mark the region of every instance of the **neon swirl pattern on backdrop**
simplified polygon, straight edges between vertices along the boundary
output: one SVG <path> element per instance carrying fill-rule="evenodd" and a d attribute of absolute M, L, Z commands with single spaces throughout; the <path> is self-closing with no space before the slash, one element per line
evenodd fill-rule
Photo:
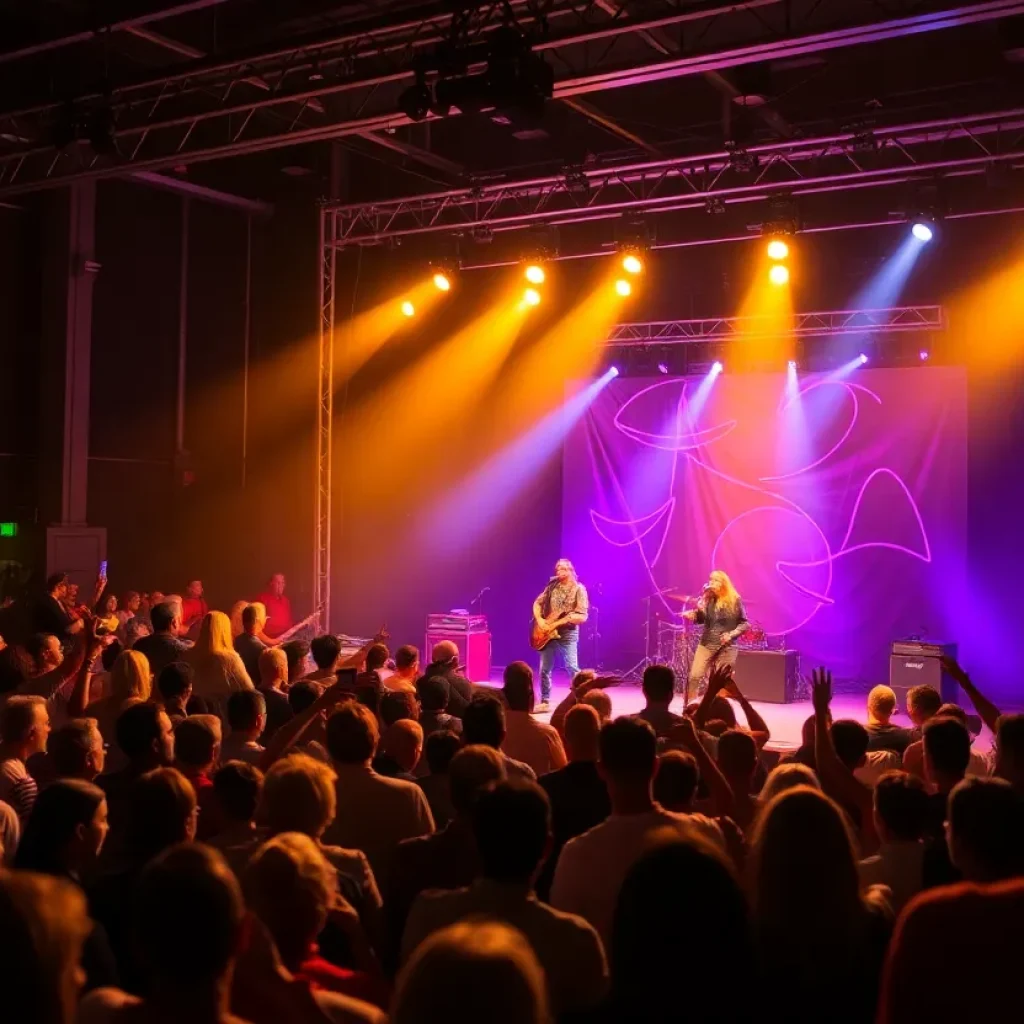
<path fill-rule="evenodd" d="M 738 422 L 731 418 L 711 427 L 698 427 L 704 403 L 694 412 L 690 395 L 692 384 L 677 378 L 660 380 L 632 394 L 617 410 L 613 422 L 616 430 L 639 445 L 671 454 L 671 463 L 663 481 L 669 497 L 650 513 L 635 516 L 610 459 L 603 459 L 605 473 L 627 518 L 617 520 L 590 507 L 589 517 L 595 531 L 608 544 L 619 548 L 635 547 L 655 593 L 662 591 L 667 581 L 658 579 L 657 567 L 681 506 L 674 492 L 681 459 L 700 472 L 764 498 L 753 507 L 724 520 L 712 548 L 709 568 L 721 565 L 720 557 L 732 534 L 752 529 L 765 536 L 784 525 L 816 549 L 816 555 L 800 560 L 774 559 L 776 573 L 795 600 L 781 604 L 797 608 L 781 628 L 766 630 L 773 635 L 789 634 L 808 624 L 822 608 L 834 603 L 831 591 L 837 561 L 870 549 L 887 549 L 928 564 L 933 557 L 922 515 L 909 487 L 897 471 L 885 466 L 875 466 L 861 483 L 842 539 L 831 545 L 825 531 L 804 507 L 780 492 L 779 486 L 833 461 L 847 445 L 857 425 L 861 399 L 883 404 L 878 394 L 863 385 L 827 376 L 807 381 L 796 394 L 779 402 L 778 413 L 781 417 L 792 403 L 829 384 L 843 389 L 853 405 L 850 420 L 834 442 L 806 464 L 783 473 L 742 478 L 725 472 L 711 463 L 710 450 L 735 430 Z M 894 488 L 897 499 L 909 511 L 914 533 L 911 543 L 899 543 L 886 539 L 857 539 L 859 517 L 865 496 L 877 491 L 887 497 L 889 487 Z M 650 430 L 626 420 L 644 398 L 666 387 L 680 388 L 674 416 L 675 430 Z M 658 599 L 671 614 L 674 610 L 660 594 Z M 900 511 L 898 506 L 891 507 L 893 517 Z"/>

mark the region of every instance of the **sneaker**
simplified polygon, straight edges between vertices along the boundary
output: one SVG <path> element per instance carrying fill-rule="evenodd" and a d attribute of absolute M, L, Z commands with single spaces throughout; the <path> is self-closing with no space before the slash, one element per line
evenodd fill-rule
<path fill-rule="evenodd" d="M 535 714 L 542 714 L 550 711 L 550 705 L 548 701 L 542 701 L 536 705 L 532 712 Z"/>

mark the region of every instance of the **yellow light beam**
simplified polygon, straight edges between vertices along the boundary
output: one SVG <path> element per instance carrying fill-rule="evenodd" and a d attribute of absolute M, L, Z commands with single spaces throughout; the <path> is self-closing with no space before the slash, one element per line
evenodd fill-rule
<path fill-rule="evenodd" d="M 418 479 L 428 461 L 423 456 L 432 445 L 445 445 L 446 439 L 470 428 L 489 384 L 500 371 L 527 315 L 519 307 L 521 287 L 518 281 L 512 288 L 503 286 L 492 305 L 358 405 L 342 422 L 340 445 L 345 454 L 346 478 L 362 500 L 373 500 L 394 492 L 394 482 L 373 472 L 380 450 L 387 449 L 389 462 L 403 466 L 403 489 L 428 485 L 430 481 Z"/>

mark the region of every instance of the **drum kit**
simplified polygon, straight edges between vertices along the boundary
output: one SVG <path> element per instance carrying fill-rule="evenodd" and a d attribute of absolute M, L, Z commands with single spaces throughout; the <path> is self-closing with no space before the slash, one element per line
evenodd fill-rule
<path fill-rule="evenodd" d="M 687 606 L 694 607 L 700 596 L 684 594 L 675 587 L 668 587 L 648 595 L 643 599 L 645 606 L 644 658 L 629 670 L 623 678 L 639 681 L 648 666 L 658 664 L 672 667 L 678 679 L 684 680 L 688 677 L 703 627 L 681 617 L 681 613 Z M 752 620 L 750 628 L 734 641 L 738 648 L 749 650 L 766 650 L 773 647 L 763 628 Z M 665 617 L 653 604 L 658 600 L 679 603 L 681 607 L 679 616 Z"/>

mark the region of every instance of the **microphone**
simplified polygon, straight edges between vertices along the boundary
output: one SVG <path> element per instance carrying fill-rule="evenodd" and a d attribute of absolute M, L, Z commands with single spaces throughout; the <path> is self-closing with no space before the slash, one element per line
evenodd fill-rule
<path fill-rule="evenodd" d="M 552 575 L 549 579 L 549 583 L 554 583 L 558 581 L 558 579 L 557 575 Z"/>
<path fill-rule="evenodd" d="M 702 592 L 705 593 L 713 590 L 712 583 L 709 581 L 704 584 L 702 588 Z"/>

